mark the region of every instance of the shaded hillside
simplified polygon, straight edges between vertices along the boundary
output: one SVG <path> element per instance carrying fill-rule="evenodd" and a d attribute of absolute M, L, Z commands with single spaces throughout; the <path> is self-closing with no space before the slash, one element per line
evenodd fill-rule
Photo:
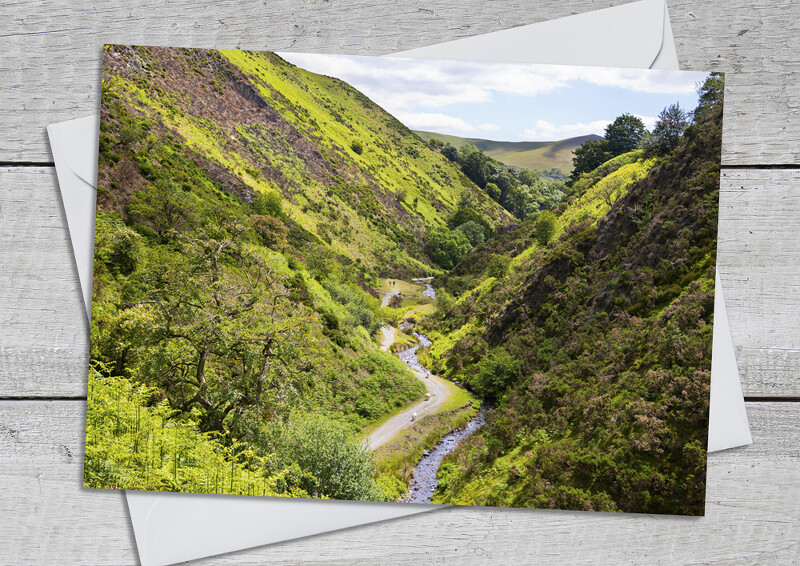
<path fill-rule="evenodd" d="M 554 168 L 559 169 L 567 176 L 572 170 L 572 154 L 574 150 L 588 140 L 601 139 L 594 134 L 570 138 L 558 141 L 538 142 L 517 142 L 499 141 L 476 138 L 467 138 L 424 131 L 414 130 L 417 134 L 425 140 L 434 139 L 453 145 L 458 148 L 466 144 L 472 144 L 485 153 L 501 162 L 512 166 L 540 171 L 546 171 Z"/>
<path fill-rule="evenodd" d="M 688 129 L 678 147 L 667 157 L 645 160 L 639 151 L 618 157 L 576 183 L 569 200 L 556 210 L 556 229 L 552 242 L 537 242 L 537 223 L 525 222 L 499 240 L 497 247 L 483 245 L 464 257 L 443 283 L 457 298 L 442 297 L 440 321 L 428 361 L 452 378 L 464 381 L 478 394 L 497 404 L 487 415 L 488 424 L 444 464 L 436 502 L 658 513 L 703 514 L 719 182 L 721 103 Z"/>
<path fill-rule="evenodd" d="M 276 190 L 282 197 L 290 223 L 326 242 L 333 251 L 388 273 L 420 273 L 429 262 L 421 246 L 427 228 L 442 225 L 455 210 L 462 193 L 471 194 L 481 213 L 495 225 L 505 224 L 510 216 L 467 179 L 454 166 L 362 94 L 342 81 L 304 71 L 269 53 L 151 48 L 113 47 L 106 51 L 99 181 L 101 188 L 99 203 L 102 209 L 124 210 L 133 192 L 154 181 L 159 169 L 167 170 L 167 176 L 183 184 L 188 192 L 200 184 L 250 205 L 257 194 Z"/>

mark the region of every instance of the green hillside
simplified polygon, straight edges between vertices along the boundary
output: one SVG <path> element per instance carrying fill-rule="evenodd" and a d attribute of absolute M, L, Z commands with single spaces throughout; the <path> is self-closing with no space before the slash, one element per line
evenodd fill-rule
<path fill-rule="evenodd" d="M 722 76 L 710 75 L 690 124 L 680 112 L 664 112 L 653 133 L 565 181 L 544 179 L 532 170 L 508 165 L 472 145 L 425 141 L 348 84 L 299 69 L 271 53 L 109 46 L 104 51 L 84 483 L 87 487 L 394 501 L 424 490 L 409 488 L 419 463 L 443 437 L 466 422 L 474 425 L 426 485 L 426 500 L 447 503 L 658 513 L 703 514 L 719 173 Z M 516 152 L 566 152 L 574 141 Z"/>
<path fill-rule="evenodd" d="M 475 138 L 467 138 L 425 131 L 415 130 L 417 134 L 425 140 L 434 139 L 459 147 L 468 144 L 474 145 L 488 155 L 508 165 L 539 171 L 546 171 L 554 168 L 559 169 L 567 176 L 571 172 L 573 151 L 587 140 L 601 138 L 595 135 L 579 136 L 558 141 L 538 142 L 518 142 L 498 141 Z"/>
<path fill-rule="evenodd" d="M 341 81 L 304 71 L 270 53 L 168 49 L 118 48 L 105 58 L 108 75 L 104 97 L 102 149 L 116 142 L 106 137 L 117 131 L 135 140 L 133 156 L 122 155 L 111 163 L 100 161 L 100 188 L 123 176 L 127 187 L 122 192 L 100 191 L 100 209 L 124 208 L 131 191 L 148 183 L 146 161 L 163 163 L 158 152 L 177 152 L 204 171 L 209 183 L 248 204 L 259 194 L 276 190 L 284 199 L 284 208 L 292 223 L 325 241 L 333 251 L 393 275 L 425 273 L 429 264 L 420 244 L 428 227 L 444 225 L 464 193 L 475 199 L 481 211 L 495 227 L 509 222 L 512 217 L 456 170 L 452 164 L 361 93 Z"/>
<path fill-rule="evenodd" d="M 361 430 L 421 398 L 426 388 L 392 353 L 382 351 L 374 338 L 382 325 L 395 324 L 402 311 L 381 307 L 378 291 L 383 276 L 423 276 L 442 271 L 432 260 L 428 234 L 451 235 L 448 223 L 464 201 L 490 234 L 514 218 L 461 173 L 460 169 L 353 88 L 340 81 L 301 70 L 270 53 L 109 46 L 104 55 L 91 338 L 91 363 L 85 477 L 87 487 L 294 495 L 351 499 L 384 499 L 390 496 L 376 477 L 374 456 L 361 445 Z"/>
<path fill-rule="evenodd" d="M 434 343 L 425 361 L 437 372 L 467 384 L 476 394 L 496 405 L 487 416 L 488 424 L 443 463 L 435 502 L 447 503 L 660 513 L 703 514 L 719 183 L 721 102 L 712 111 L 697 115 L 676 149 L 668 156 L 646 158 L 641 150 L 615 157 L 573 184 L 569 198 L 553 212 L 523 223 L 471 252 L 439 282 L 450 294 L 441 293 L 439 312 L 425 323 Z"/>

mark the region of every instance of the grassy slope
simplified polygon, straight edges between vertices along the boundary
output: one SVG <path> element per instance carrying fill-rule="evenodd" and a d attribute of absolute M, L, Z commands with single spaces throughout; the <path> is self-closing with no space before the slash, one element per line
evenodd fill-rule
<path fill-rule="evenodd" d="M 444 332 L 438 335 L 428 362 L 438 371 L 479 388 L 485 369 L 498 369 L 483 361 L 507 351 L 521 363 L 509 366 L 508 386 L 497 385 L 498 409 L 489 412 L 488 425 L 468 441 L 444 464 L 436 502 L 703 514 L 707 404 L 718 188 L 720 114 L 714 119 L 691 129 L 674 155 L 658 162 L 632 161 L 637 155 L 622 156 L 576 183 L 571 200 L 558 210 L 560 237 L 543 250 L 531 238 L 532 225 L 524 223 L 494 249 L 487 245 L 472 252 L 447 278 L 462 294 L 443 316 Z M 486 275 L 492 253 L 506 254 L 508 275 L 502 282 Z M 617 184 L 622 188 L 612 207 L 601 198 L 602 186 Z"/>
<path fill-rule="evenodd" d="M 134 116 L 142 116 L 177 135 L 217 173 L 219 184 L 232 186 L 246 202 L 257 192 L 277 189 L 286 199 L 285 207 L 292 220 L 330 244 L 333 251 L 381 270 L 415 274 L 431 271 L 420 245 L 427 226 L 442 225 L 453 211 L 463 190 L 474 194 L 483 213 L 497 226 L 509 222 L 510 216 L 469 181 L 447 159 L 431 149 L 413 133 L 356 90 L 338 80 L 306 72 L 269 53 L 230 51 L 188 51 L 151 48 L 107 58 L 107 68 L 115 75 L 108 95 L 120 99 Z M 362 143 L 361 154 L 353 149 L 353 142 Z"/>
<path fill-rule="evenodd" d="M 415 131 L 419 136 L 426 140 L 435 138 L 458 147 L 467 144 L 474 145 L 488 155 L 507 165 L 541 171 L 545 171 L 554 168 L 560 169 L 567 175 L 572 171 L 572 160 L 574 149 L 589 139 L 600 139 L 593 135 L 575 137 L 558 141 L 540 142 L 513 142 L 489 140 L 477 138 L 467 138 L 424 131 Z"/>
<path fill-rule="evenodd" d="M 277 303 L 277 321 L 304 323 L 293 329 L 292 341 L 302 346 L 302 371 L 313 372 L 289 403 L 294 410 L 320 410 L 354 430 L 419 398 L 424 388 L 392 354 L 380 351 L 357 316 L 365 310 L 381 317 L 377 299 L 371 298 L 369 267 L 411 270 L 415 275 L 429 269 L 412 233 L 445 221 L 461 190 L 480 192 L 447 161 L 360 94 L 340 82 L 303 72 L 270 55 L 177 50 L 120 48 L 107 51 L 102 116 L 92 351 L 92 359 L 106 361 L 113 374 L 159 386 L 157 367 L 146 368 L 151 336 L 165 324 L 156 308 L 140 315 L 149 332 L 132 336 L 126 320 L 137 313 L 129 305 L 160 293 L 171 299 L 172 289 L 154 286 L 167 267 L 194 253 L 189 242 L 209 229 L 225 231 L 234 223 L 246 229 L 238 240 L 240 248 L 226 260 L 222 273 L 224 285 L 243 285 L 245 277 L 235 258 L 258 258 L 274 278 L 270 292 L 289 297 Z M 283 194 L 286 227 L 315 252 L 326 247 L 335 252 L 328 277 L 312 271 L 302 249 L 263 245 L 253 230 L 250 203 L 257 192 L 275 190 Z M 194 211 L 168 243 L 158 241 L 149 221 L 129 212 L 133 196 L 156 185 L 170 185 Z M 236 431 L 242 443 L 258 437 L 258 422 L 287 409 L 269 403 L 243 409 L 246 419 Z M 484 212 L 498 224 L 507 222 L 507 213 L 483 196 Z M 113 345 L 120 337 L 133 343 L 122 357 Z M 348 145 L 351 136 L 364 144 L 360 155 Z M 212 376 L 225 376 L 223 352 Z M 214 303 L 201 289 L 196 302 L 201 306 Z M 203 416 L 203 410 L 194 406 L 191 426 Z M 412 301 L 430 306 L 426 298 L 410 297 Z M 401 203 L 392 192 L 407 190 Z M 320 237 L 298 235 L 304 228 Z M 181 361 L 194 368 L 190 354 Z M 185 474 L 195 468 L 183 462 Z M 194 490 L 190 484 L 175 489 Z"/>

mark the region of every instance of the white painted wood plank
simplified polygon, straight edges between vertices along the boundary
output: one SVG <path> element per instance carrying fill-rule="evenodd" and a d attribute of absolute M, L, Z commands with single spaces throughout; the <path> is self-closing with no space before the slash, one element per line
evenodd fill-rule
<path fill-rule="evenodd" d="M 85 394 L 88 344 L 88 333 L 61 203 L 53 169 L 29 168 L 0 168 L 0 263 L 0 396 L 73 396 Z M 727 169 L 722 177 L 721 188 L 719 259 L 731 323 L 745 394 L 755 396 L 800 396 L 800 275 L 800 235 L 795 220 L 800 214 L 800 170 L 753 170 Z"/>
<path fill-rule="evenodd" d="M 755 396 L 800 395 L 800 272 L 800 232 L 797 228 L 797 219 L 800 215 L 800 170 L 741 170 L 723 169 L 721 181 L 718 257 L 728 313 L 745 394 Z"/>
<path fill-rule="evenodd" d="M 0 338 L 0 396 L 68 396 L 85 395 L 88 366 L 88 326 L 83 308 L 79 282 L 54 168 L 0 168 Z"/>
<path fill-rule="evenodd" d="M 44 128 L 47 124 L 90 114 L 97 108 L 101 44 L 106 43 L 383 54 L 621 4 L 627 0 L 573 0 L 566 2 L 556 0 L 484 2 L 480 0 L 440 0 L 367 4 L 361 0 L 312 1 L 278 0 L 252 0 L 230 3 L 211 1 L 131 2 L 116 0 L 93 5 L 77 0 L 56 3 L 20 2 L 0 5 L 0 21 L 5 22 L 0 37 L 0 110 L 0 161 L 50 161 Z M 758 5 L 742 0 L 721 3 L 698 0 L 669 0 L 669 4 L 680 64 L 687 69 L 728 71 L 723 156 L 724 164 L 800 163 L 800 60 L 800 3 L 785 0 Z"/>
<path fill-rule="evenodd" d="M 799 403 L 752 403 L 748 405 L 755 445 L 709 456 L 707 516 L 699 518 L 480 508 L 456 508 L 251 550 L 198 562 L 202 564 L 258 565 L 263 564 L 483 564 L 487 563 L 634 564 L 787 564 L 796 562 L 800 547 L 800 500 L 794 496 L 800 489 L 800 447 L 795 438 L 800 415 Z M 84 406 L 83 402 L 0 401 L 0 504 L 0 561 L 18 564 L 136 564 L 135 551 L 126 510 L 120 493 L 86 490 L 80 487 Z"/>

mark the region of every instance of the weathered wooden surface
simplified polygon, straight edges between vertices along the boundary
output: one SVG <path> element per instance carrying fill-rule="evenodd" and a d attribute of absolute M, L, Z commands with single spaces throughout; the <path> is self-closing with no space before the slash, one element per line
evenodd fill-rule
<path fill-rule="evenodd" d="M 0 168 L 0 400 L 0 441 L 0 564 L 137 564 L 133 537 L 122 494 L 80 489 L 85 404 L 81 400 L 29 401 L 26 397 L 78 398 L 86 394 L 87 329 L 54 169 L 35 165 L 51 162 L 45 131 L 46 124 L 90 114 L 97 104 L 101 44 L 108 42 L 212 47 L 382 54 L 625 3 L 621 0 L 458 1 L 454 0 L 371 2 L 362 0 L 114 1 L 92 5 L 76 0 L 45 3 L 31 0 L 0 5 L 0 165 L 28 164 Z M 800 446 L 797 435 L 800 388 L 800 233 L 796 229 L 800 200 L 800 3 L 790 0 L 772 2 L 668 0 L 679 59 L 683 68 L 727 71 L 723 158 L 723 171 L 720 216 L 719 261 L 744 388 L 747 396 L 782 398 L 788 402 L 748 403 L 755 445 L 710 456 L 706 518 L 687 518 L 466 508 L 452 509 L 238 553 L 201 562 L 212 564 L 315 563 L 323 564 L 494 563 L 800 564 Z M 798 169 L 754 168 L 754 166 L 794 164 Z"/>
<path fill-rule="evenodd" d="M 706 516 L 701 518 L 473 508 L 455 508 L 241 552 L 200 562 L 207 564 L 417 564 L 421 563 L 492 564 L 564 563 L 568 564 L 626 563 L 671 564 L 781 564 L 796 561 L 800 550 L 800 499 L 794 496 L 800 489 L 800 445 L 796 441 L 796 428 L 800 413 L 800 403 L 752 403 L 748 405 L 754 436 L 754 446 L 710 455 L 709 460 Z M 67 401 L 0 401 L 0 504 L 0 509 L 13 511 L 13 520 L 5 520 L 0 538 L 0 563 L 29 564 L 136 564 L 136 556 L 122 493 L 80 489 L 84 403 Z"/>
<path fill-rule="evenodd" d="M 108 43 L 383 54 L 625 3 L 628 0 L 572 1 L 549 0 L 492 2 L 449 0 L 368 3 L 361 0 L 251 0 L 235 2 L 197 1 L 87 3 L 81 0 L 54 3 L 29 0 L 0 7 L 0 88 L 0 124 L 4 125 L 0 147 L 0 161 L 46 162 L 51 160 L 44 130 L 46 124 L 91 114 L 97 108 L 101 44 Z M 723 162 L 727 164 L 800 164 L 800 60 L 800 3 L 790 0 L 757 4 L 743 0 L 709 2 L 671 0 L 669 5 L 680 64 L 687 69 L 728 71 Z"/>
<path fill-rule="evenodd" d="M 0 346 L 0 396 L 80 396 L 85 394 L 88 345 L 88 328 L 82 308 L 82 299 L 55 175 L 52 168 L 16 167 L 0 169 L 3 190 L 0 194 L 0 255 L 5 266 L 0 273 L 0 321 L 4 335 Z M 725 169 L 721 181 L 719 258 L 733 336 L 746 396 L 800 396 L 800 283 L 797 270 L 800 263 L 800 235 L 793 220 L 800 216 L 800 170 Z"/>

